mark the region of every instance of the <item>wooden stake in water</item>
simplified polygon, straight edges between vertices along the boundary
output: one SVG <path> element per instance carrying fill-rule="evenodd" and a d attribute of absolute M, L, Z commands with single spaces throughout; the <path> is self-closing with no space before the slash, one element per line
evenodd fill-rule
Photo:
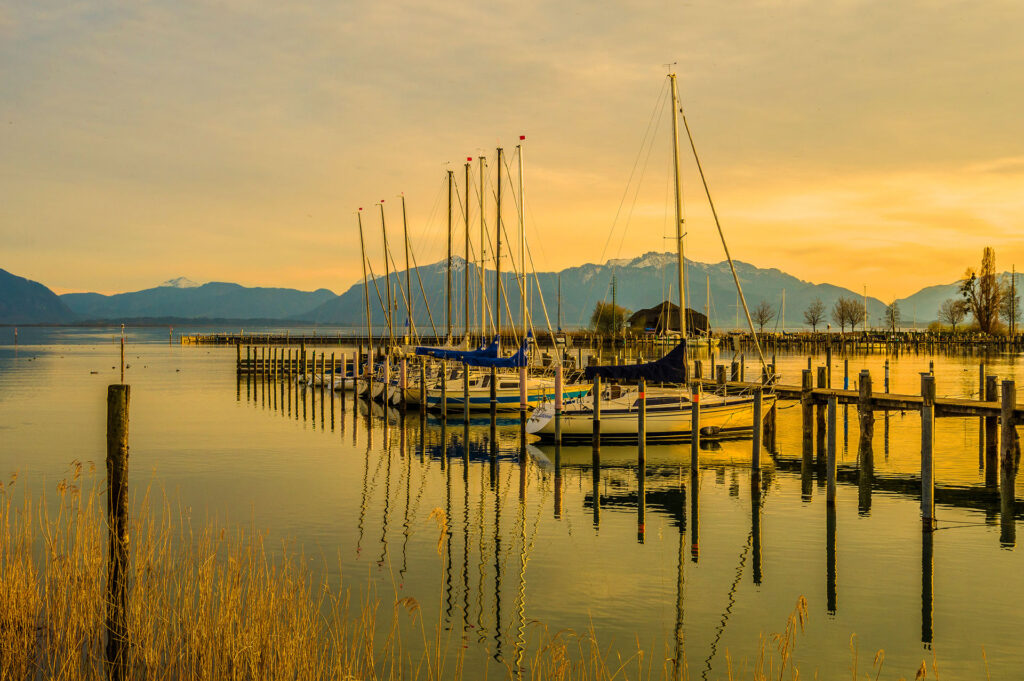
<path fill-rule="evenodd" d="M 596 450 L 600 445 L 601 422 L 601 378 L 598 374 L 594 379 L 592 390 L 593 400 L 592 433 L 592 445 Z"/>
<path fill-rule="evenodd" d="M 1003 380 L 1002 386 L 1001 421 L 1002 425 L 1001 440 L 1001 477 L 1000 481 L 1001 503 L 1001 543 L 1005 546 L 1012 546 L 1015 542 L 1015 479 L 1019 446 L 1014 415 L 1016 404 L 1015 382 L 1011 380 Z"/>
<path fill-rule="evenodd" d="M 691 471 L 695 474 L 698 469 L 699 461 L 700 435 L 700 406 L 701 385 L 698 381 L 692 384 L 691 411 L 691 450 L 690 465 Z"/>
<path fill-rule="evenodd" d="M 124 372 L 125 368 L 124 351 L 125 342 L 124 331 L 125 326 L 122 322 L 121 326 L 120 347 L 120 380 L 121 384 L 124 384 Z"/>
<path fill-rule="evenodd" d="M 934 527 L 934 471 L 933 450 L 934 428 L 934 411 L 935 389 L 934 376 L 930 373 L 921 373 L 921 394 L 922 398 L 921 417 L 921 483 L 922 487 L 921 506 L 921 513 L 924 531 L 931 531 Z"/>
<path fill-rule="evenodd" d="M 129 451 L 128 438 L 130 386 L 122 384 L 108 386 L 107 407 L 107 451 L 106 458 L 107 480 L 107 511 L 109 555 L 107 577 L 106 627 L 107 633 L 106 658 L 110 672 L 109 678 L 123 680 L 127 676 L 126 573 L 128 565 L 128 511 L 127 472 Z"/>
<path fill-rule="evenodd" d="M 752 451 L 752 469 L 755 471 L 760 471 L 761 465 L 762 407 L 763 393 L 761 387 L 755 387 L 753 394 L 753 428 Z"/>
<path fill-rule="evenodd" d="M 554 398 L 555 420 L 555 439 L 556 445 L 560 445 L 562 440 L 561 421 L 563 402 L 563 368 L 561 364 L 556 367 L 555 376 L 555 394 Z"/>
<path fill-rule="evenodd" d="M 638 466 L 644 466 L 646 456 L 645 451 L 646 443 L 646 397 L 645 393 L 646 387 L 646 381 L 641 378 L 639 383 L 638 408 Z"/>
<path fill-rule="evenodd" d="M 826 500 L 829 505 L 834 505 L 836 498 L 836 450 L 837 398 L 834 394 L 828 397 L 828 439 L 826 469 L 827 477 L 827 481 Z"/>

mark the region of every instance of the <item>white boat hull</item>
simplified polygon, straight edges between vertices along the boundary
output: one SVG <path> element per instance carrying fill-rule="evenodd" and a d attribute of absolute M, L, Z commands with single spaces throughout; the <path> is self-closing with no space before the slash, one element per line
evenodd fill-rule
<path fill-rule="evenodd" d="M 726 398 L 708 397 L 701 404 L 699 422 L 702 438 L 719 438 L 738 437 L 753 432 L 753 399 L 749 396 L 731 396 Z M 649 407 L 646 414 L 646 440 L 686 440 L 692 435 L 692 412 L 690 402 L 669 408 Z M 605 442 L 638 442 L 638 411 L 631 407 L 632 397 L 629 405 L 617 404 L 613 401 L 602 405 L 600 424 L 600 441 Z M 571 405 L 560 417 L 562 441 L 590 441 L 593 436 L 593 411 L 589 399 L 587 404 Z M 533 413 L 527 424 L 527 432 L 545 439 L 555 439 L 556 425 L 553 405 L 546 405 Z M 764 395 L 762 407 L 762 418 L 774 400 L 774 396 Z"/>

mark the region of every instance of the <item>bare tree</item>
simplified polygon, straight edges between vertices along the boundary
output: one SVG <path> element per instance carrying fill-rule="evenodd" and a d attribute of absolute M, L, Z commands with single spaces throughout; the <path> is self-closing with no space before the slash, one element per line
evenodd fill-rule
<path fill-rule="evenodd" d="M 846 298 L 840 297 L 834 304 L 831 314 L 833 321 L 841 327 L 841 333 L 845 333 L 845 326 L 850 323 L 848 302 Z"/>
<path fill-rule="evenodd" d="M 848 310 L 848 319 L 851 326 L 851 330 L 855 330 L 857 326 L 864 322 L 866 318 L 866 310 L 862 303 L 855 299 L 845 299 Z"/>
<path fill-rule="evenodd" d="M 825 316 L 825 307 L 820 298 L 816 298 L 807 308 L 802 315 L 805 323 L 812 326 L 812 332 L 816 331 L 816 326 L 824 320 Z"/>
<path fill-rule="evenodd" d="M 1020 305 L 1020 297 L 1015 283 L 1011 277 L 1005 277 L 1001 285 L 1001 298 L 999 312 L 1001 317 L 1006 323 L 1010 333 L 1015 333 L 1017 322 L 1020 318 L 1021 314 Z"/>
<path fill-rule="evenodd" d="M 763 333 L 764 326 L 775 318 L 776 312 L 767 301 L 762 300 L 756 308 L 751 312 L 752 319 L 759 327 L 759 332 Z"/>
<path fill-rule="evenodd" d="M 998 284 L 995 272 L 995 257 L 994 250 L 990 247 L 984 247 L 980 271 L 976 272 L 969 267 L 960 286 L 960 291 L 971 313 L 974 317 L 983 333 L 993 333 L 996 329 L 1000 308 L 1001 290 Z"/>
<path fill-rule="evenodd" d="M 884 313 L 884 319 L 886 324 L 894 334 L 898 325 L 899 326 L 901 319 L 901 314 L 897 303 L 895 300 L 887 306 Z"/>
<path fill-rule="evenodd" d="M 956 326 L 964 320 L 968 313 L 967 303 L 961 299 L 949 298 L 941 303 L 938 313 L 938 317 L 939 321 L 950 325 L 953 331 L 956 332 Z"/>

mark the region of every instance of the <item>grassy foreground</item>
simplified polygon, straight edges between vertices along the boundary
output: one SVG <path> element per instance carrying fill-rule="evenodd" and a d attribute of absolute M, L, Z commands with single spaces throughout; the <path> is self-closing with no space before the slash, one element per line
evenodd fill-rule
<path fill-rule="evenodd" d="M 461 642 L 452 640 L 441 622 L 425 622 L 416 600 L 363 597 L 354 607 L 344 586 L 313 577 L 300 554 L 271 560 L 259 534 L 206 526 L 196 529 L 180 515 L 146 513 L 146 499 L 132 509 L 131 554 L 126 614 L 128 637 L 127 679 L 161 680 L 441 680 L 476 678 L 465 670 Z M 59 503 L 51 513 L 43 503 L 12 503 L 7 487 L 0 483 L 0 681 L 33 679 L 78 680 L 108 679 L 105 646 L 107 532 L 104 517 L 104 498 L 94 475 L 85 475 L 90 489 L 82 491 L 82 464 L 75 464 L 69 478 L 58 485 Z M 671 653 L 674 642 L 661 651 L 636 650 L 626 658 L 603 647 L 592 633 L 550 632 L 537 626 L 527 655 L 516 668 L 507 667 L 502 674 L 512 679 L 564 680 L 691 679 L 685 659 L 676 664 Z M 763 637 L 752 667 L 739 672 L 730 667 L 716 678 L 760 681 L 802 678 L 792 654 L 807 617 L 806 601 L 800 598 L 781 633 Z M 867 678 L 878 678 L 885 661 L 881 652 L 875 656 Z M 856 652 L 841 678 L 858 678 Z M 916 678 L 938 678 L 937 669 L 922 665 Z M 432 515 L 444 531 L 445 519 L 439 508 Z"/>

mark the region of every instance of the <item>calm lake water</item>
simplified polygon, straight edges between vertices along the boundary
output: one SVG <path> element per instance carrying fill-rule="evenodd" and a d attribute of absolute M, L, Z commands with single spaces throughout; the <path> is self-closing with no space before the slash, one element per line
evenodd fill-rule
<path fill-rule="evenodd" d="M 464 427 L 460 414 L 447 425 L 347 400 L 344 413 L 339 400 L 283 384 L 236 383 L 234 347 L 173 346 L 160 331 L 130 333 L 126 352 L 131 393 L 131 486 L 136 493 L 153 485 L 197 519 L 264 528 L 273 547 L 300 546 L 313 565 L 341 571 L 353 591 L 373 586 L 384 600 L 412 596 L 463 640 L 471 669 L 515 664 L 536 621 L 553 630 L 594 628 L 601 641 L 628 652 L 640 644 L 670 657 L 679 631 L 691 678 L 724 678 L 728 655 L 734 668 L 751 668 L 762 635 L 780 631 L 799 596 L 808 598 L 810 621 L 796 651 L 805 678 L 849 676 L 853 633 L 864 671 L 878 649 L 885 649 L 885 678 L 912 677 L 922 660 L 936 656 L 942 679 L 985 679 L 985 659 L 992 679 L 1015 679 L 1024 674 L 1022 549 L 1009 542 L 979 465 L 978 419 L 940 419 L 936 428 L 937 532 L 923 536 L 919 516 L 919 417 L 916 413 L 877 415 L 875 427 L 875 477 L 869 487 L 857 487 L 857 417 L 853 408 L 839 438 L 840 487 L 833 514 L 824 504 L 824 478 L 801 468 L 800 409 L 780 402 L 777 461 L 766 455 L 759 496 L 751 482 L 749 441 L 727 442 L 704 451 L 695 487 L 689 471 L 689 445 L 650 446 L 642 477 L 634 447 L 602 447 L 600 472 L 595 472 L 590 447 L 562 447 L 557 471 L 554 447 L 531 446 L 521 465 L 516 420 L 498 424 L 497 458 L 492 460 L 489 423 L 479 419 Z M 20 347 L 0 346 L 0 475 L 18 472 L 20 488 L 51 492 L 73 460 L 104 461 L 106 385 L 118 381 L 118 347 L 112 330 L 22 330 Z M 933 359 L 939 396 L 977 396 L 978 357 L 891 356 L 893 392 L 917 393 L 920 374 Z M 885 355 L 850 356 L 851 381 L 865 367 L 881 390 Z M 778 357 L 782 383 L 798 383 L 806 356 Z M 428 516 L 439 507 L 451 518 L 444 559 L 437 555 L 438 527 Z M 988 372 L 1014 379 L 1016 359 L 987 357 Z M 834 358 L 833 385 L 841 385 L 843 357 Z"/>

